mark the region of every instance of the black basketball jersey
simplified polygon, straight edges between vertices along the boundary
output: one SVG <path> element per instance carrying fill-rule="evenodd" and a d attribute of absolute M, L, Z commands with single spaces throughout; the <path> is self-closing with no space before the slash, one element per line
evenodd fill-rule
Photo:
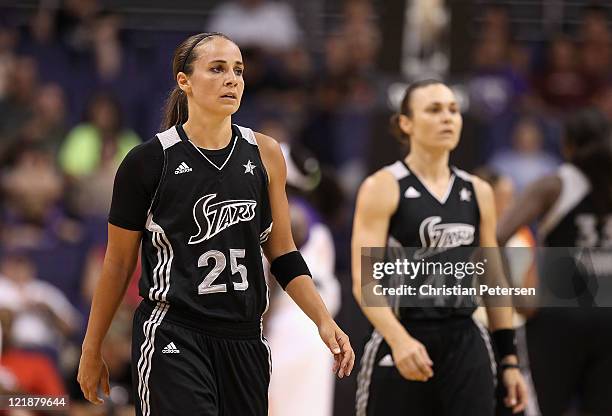
<path fill-rule="evenodd" d="M 155 136 L 163 146 L 164 159 L 162 175 L 150 208 L 142 241 L 142 274 L 139 287 L 141 296 L 147 300 L 168 303 L 172 308 L 201 318 L 239 322 L 259 321 L 268 304 L 268 294 L 263 271 L 260 245 L 266 240 L 272 226 L 271 214 L 268 196 L 268 179 L 253 131 L 245 127 L 232 126 L 233 136 L 230 143 L 231 149 L 225 161 L 216 164 L 187 138 L 183 130 L 173 127 Z"/>
<path fill-rule="evenodd" d="M 399 185 L 400 199 L 397 209 L 390 220 L 387 247 L 409 247 L 414 255 L 414 260 L 426 258 L 431 254 L 462 246 L 471 247 L 479 246 L 480 213 L 470 174 L 451 166 L 451 175 L 447 191 L 442 200 L 435 196 L 408 167 L 402 159 L 385 168 L 397 179 Z M 475 308 L 432 307 L 394 308 L 401 320 L 426 319 L 441 319 L 454 316 L 470 316 Z M 437 276 L 432 276 L 429 283 L 439 286 L 445 283 Z"/>
<path fill-rule="evenodd" d="M 562 183 L 560 195 L 543 219 L 539 226 L 539 239 L 544 245 L 554 247 L 612 247 L 612 207 L 608 207 L 608 214 L 603 216 L 596 214 L 593 201 L 593 192 L 589 180 L 578 168 L 571 164 L 563 164 L 559 169 L 557 174 Z"/>

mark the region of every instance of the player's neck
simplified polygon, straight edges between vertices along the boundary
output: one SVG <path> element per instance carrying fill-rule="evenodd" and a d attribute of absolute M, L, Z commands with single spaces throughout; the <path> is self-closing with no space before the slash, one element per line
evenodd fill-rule
<path fill-rule="evenodd" d="M 231 117 L 226 117 L 222 119 L 218 119 L 210 117 L 198 117 L 197 115 L 193 117 L 189 117 L 183 126 L 185 132 L 189 138 L 196 146 L 211 150 L 224 148 L 228 145 L 232 138 Z"/>
<path fill-rule="evenodd" d="M 448 163 L 449 157 L 449 152 L 438 152 L 436 153 L 424 151 L 419 151 L 413 148 L 405 159 L 405 162 L 414 173 L 421 178 L 433 181 L 437 181 L 447 179 L 450 175 L 450 171 Z"/>

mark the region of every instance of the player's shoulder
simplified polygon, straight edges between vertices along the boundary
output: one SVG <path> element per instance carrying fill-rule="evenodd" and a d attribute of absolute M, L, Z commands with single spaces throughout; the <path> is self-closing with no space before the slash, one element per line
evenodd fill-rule
<path fill-rule="evenodd" d="M 153 164 L 158 161 L 163 161 L 163 145 L 157 137 L 154 137 L 137 145 L 128 152 L 123 160 L 122 165 L 137 166 L 141 166 L 151 164 Z"/>
<path fill-rule="evenodd" d="M 282 153 L 281 148 L 279 142 L 275 139 L 267 135 L 257 132 L 253 132 L 256 139 L 260 152 L 268 154 L 276 155 L 276 157 L 281 156 L 282 158 Z"/>
<path fill-rule="evenodd" d="M 285 162 L 279 142 L 267 135 L 257 132 L 253 132 L 261 157 L 268 170 L 272 172 L 280 170 L 285 170 Z"/>
<path fill-rule="evenodd" d="M 400 188 L 399 182 L 404 176 L 400 169 L 393 168 L 394 164 L 382 168 L 375 172 L 364 180 L 359 188 L 358 197 L 358 204 L 369 210 L 389 213 L 398 208 Z"/>
<path fill-rule="evenodd" d="M 386 166 L 376 171 L 365 179 L 360 187 L 370 192 L 387 192 L 394 189 L 399 189 L 399 181 L 406 176 L 400 170 L 396 169 L 396 164 Z"/>
<path fill-rule="evenodd" d="M 475 175 L 468 174 L 470 179 L 469 182 L 471 182 L 477 195 L 478 200 L 483 198 L 481 197 L 489 198 L 493 198 L 493 189 L 491 185 L 486 181 Z"/>
<path fill-rule="evenodd" d="M 238 131 L 241 137 L 250 144 L 258 147 L 263 159 L 275 159 L 282 158 L 282 154 L 280 144 L 274 138 L 259 132 L 255 131 L 250 128 L 234 124 L 234 126 Z"/>
<path fill-rule="evenodd" d="M 572 185 L 565 182 L 561 171 L 556 173 L 557 174 L 547 175 L 536 180 L 527 186 L 524 192 L 525 198 L 539 203 L 543 211 L 548 211 L 559 198 L 562 192 L 572 192 Z M 575 189 L 577 192 L 578 188 L 576 185 Z"/>

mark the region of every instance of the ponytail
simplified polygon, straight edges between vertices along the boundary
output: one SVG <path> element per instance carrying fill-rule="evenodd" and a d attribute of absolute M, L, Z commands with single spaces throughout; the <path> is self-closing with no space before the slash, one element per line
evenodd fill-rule
<path fill-rule="evenodd" d="M 164 131 L 178 124 L 182 124 L 186 122 L 188 118 L 188 111 L 187 98 L 184 92 L 177 86 L 175 86 L 168 96 L 164 105 L 163 116 L 161 127 L 161 131 Z"/>

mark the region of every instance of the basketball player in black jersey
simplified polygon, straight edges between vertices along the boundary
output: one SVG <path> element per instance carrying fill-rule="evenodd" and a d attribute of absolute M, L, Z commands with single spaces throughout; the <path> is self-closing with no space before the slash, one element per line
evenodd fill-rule
<path fill-rule="evenodd" d="M 285 187 L 286 169 L 280 146 L 271 138 L 231 123 L 231 115 L 238 110 L 244 87 L 242 58 L 239 48 L 223 34 L 214 33 L 191 36 L 176 49 L 172 71 L 178 83 L 167 102 L 163 132 L 129 153 L 117 172 L 109 221 L 109 239 L 101 278 L 95 293 L 77 378 L 85 396 L 92 403 L 101 403 L 97 391 L 100 386 L 108 396 L 108 371 L 100 353 L 100 347 L 131 276 L 141 246 L 142 272 L 139 288 L 143 299 L 134 316 L 132 360 L 137 415 L 158 415 L 267 416 L 267 392 L 271 369 L 269 351 L 262 333 L 262 316 L 268 305 L 268 294 L 262 267 L 261 249 L 271 264 L 271 271 L 285 290 L 317 326 L 321 337 L 335 357 L 334 369 L 340 378 L 351 373 L 354 357 L 348 338 L 334 322 L 315 289 L 308 269 L 292 240 Z"/>
<path fill-rule="evenodd" d="M 410 152 L 406 157 L 368 177 L 359 189 L 352 238 L 353 293 L 361 304 L 361 247 L 419 247 L 425 250 L 466 246 L 496 247 L 494 202 L 490 186 L 483 181 L 449 165 L 449 152 L 457 146 L 462 125 L 462 118 L 453 92 L 439 81 L 428 80 L 415 83 L 408 87 L 402 100 L 400 114 L 393 119 L 405 139 L 409 140 Z M 362 305 L 363 312 L 375 328 L 365 348 L 358 379 L 356 415 L 409 415 L 489 416 L 494 414 L 494 363 L 487 333 L 472 320 L 473 308 L 399 308 L 396 312 L 389 307 L 369 307 Z M 527 403 L 524 381 L 518 369 L 513 340 L 511 308 L 488 308 L 489 321 L 501 360 L 502 379 L 507 391 L 504 404 L 515 412 L 522 411 Z"/>
<path fill-rule="evenodd" d="M 519 227 L 538 221 L 537 237 L 539 245 L 553 247 L 606 248 L 605 255 L 592 261 L 601 261 L 604 268 L 612 263 L 610 252 L 612 244 L 612 139 L 608 120 L 604 115 L 593 109 L 585 109 L 575 114 L 566 121 L 563 149 L 566 161 L 555 174 L 536 181 L 526 189 L 500 221 L 498 232 L 500 243 L 506 242 Z M 527 344 L 532 375 L 542 415 L 563 415 L 576 405 L 584 415 L 612 415 L 612 409 L 612 308 L 541 308 L 526 322 Z M 540 285 L 559 284 L 563 276 L 543 274 L 539 275 Z"/>

